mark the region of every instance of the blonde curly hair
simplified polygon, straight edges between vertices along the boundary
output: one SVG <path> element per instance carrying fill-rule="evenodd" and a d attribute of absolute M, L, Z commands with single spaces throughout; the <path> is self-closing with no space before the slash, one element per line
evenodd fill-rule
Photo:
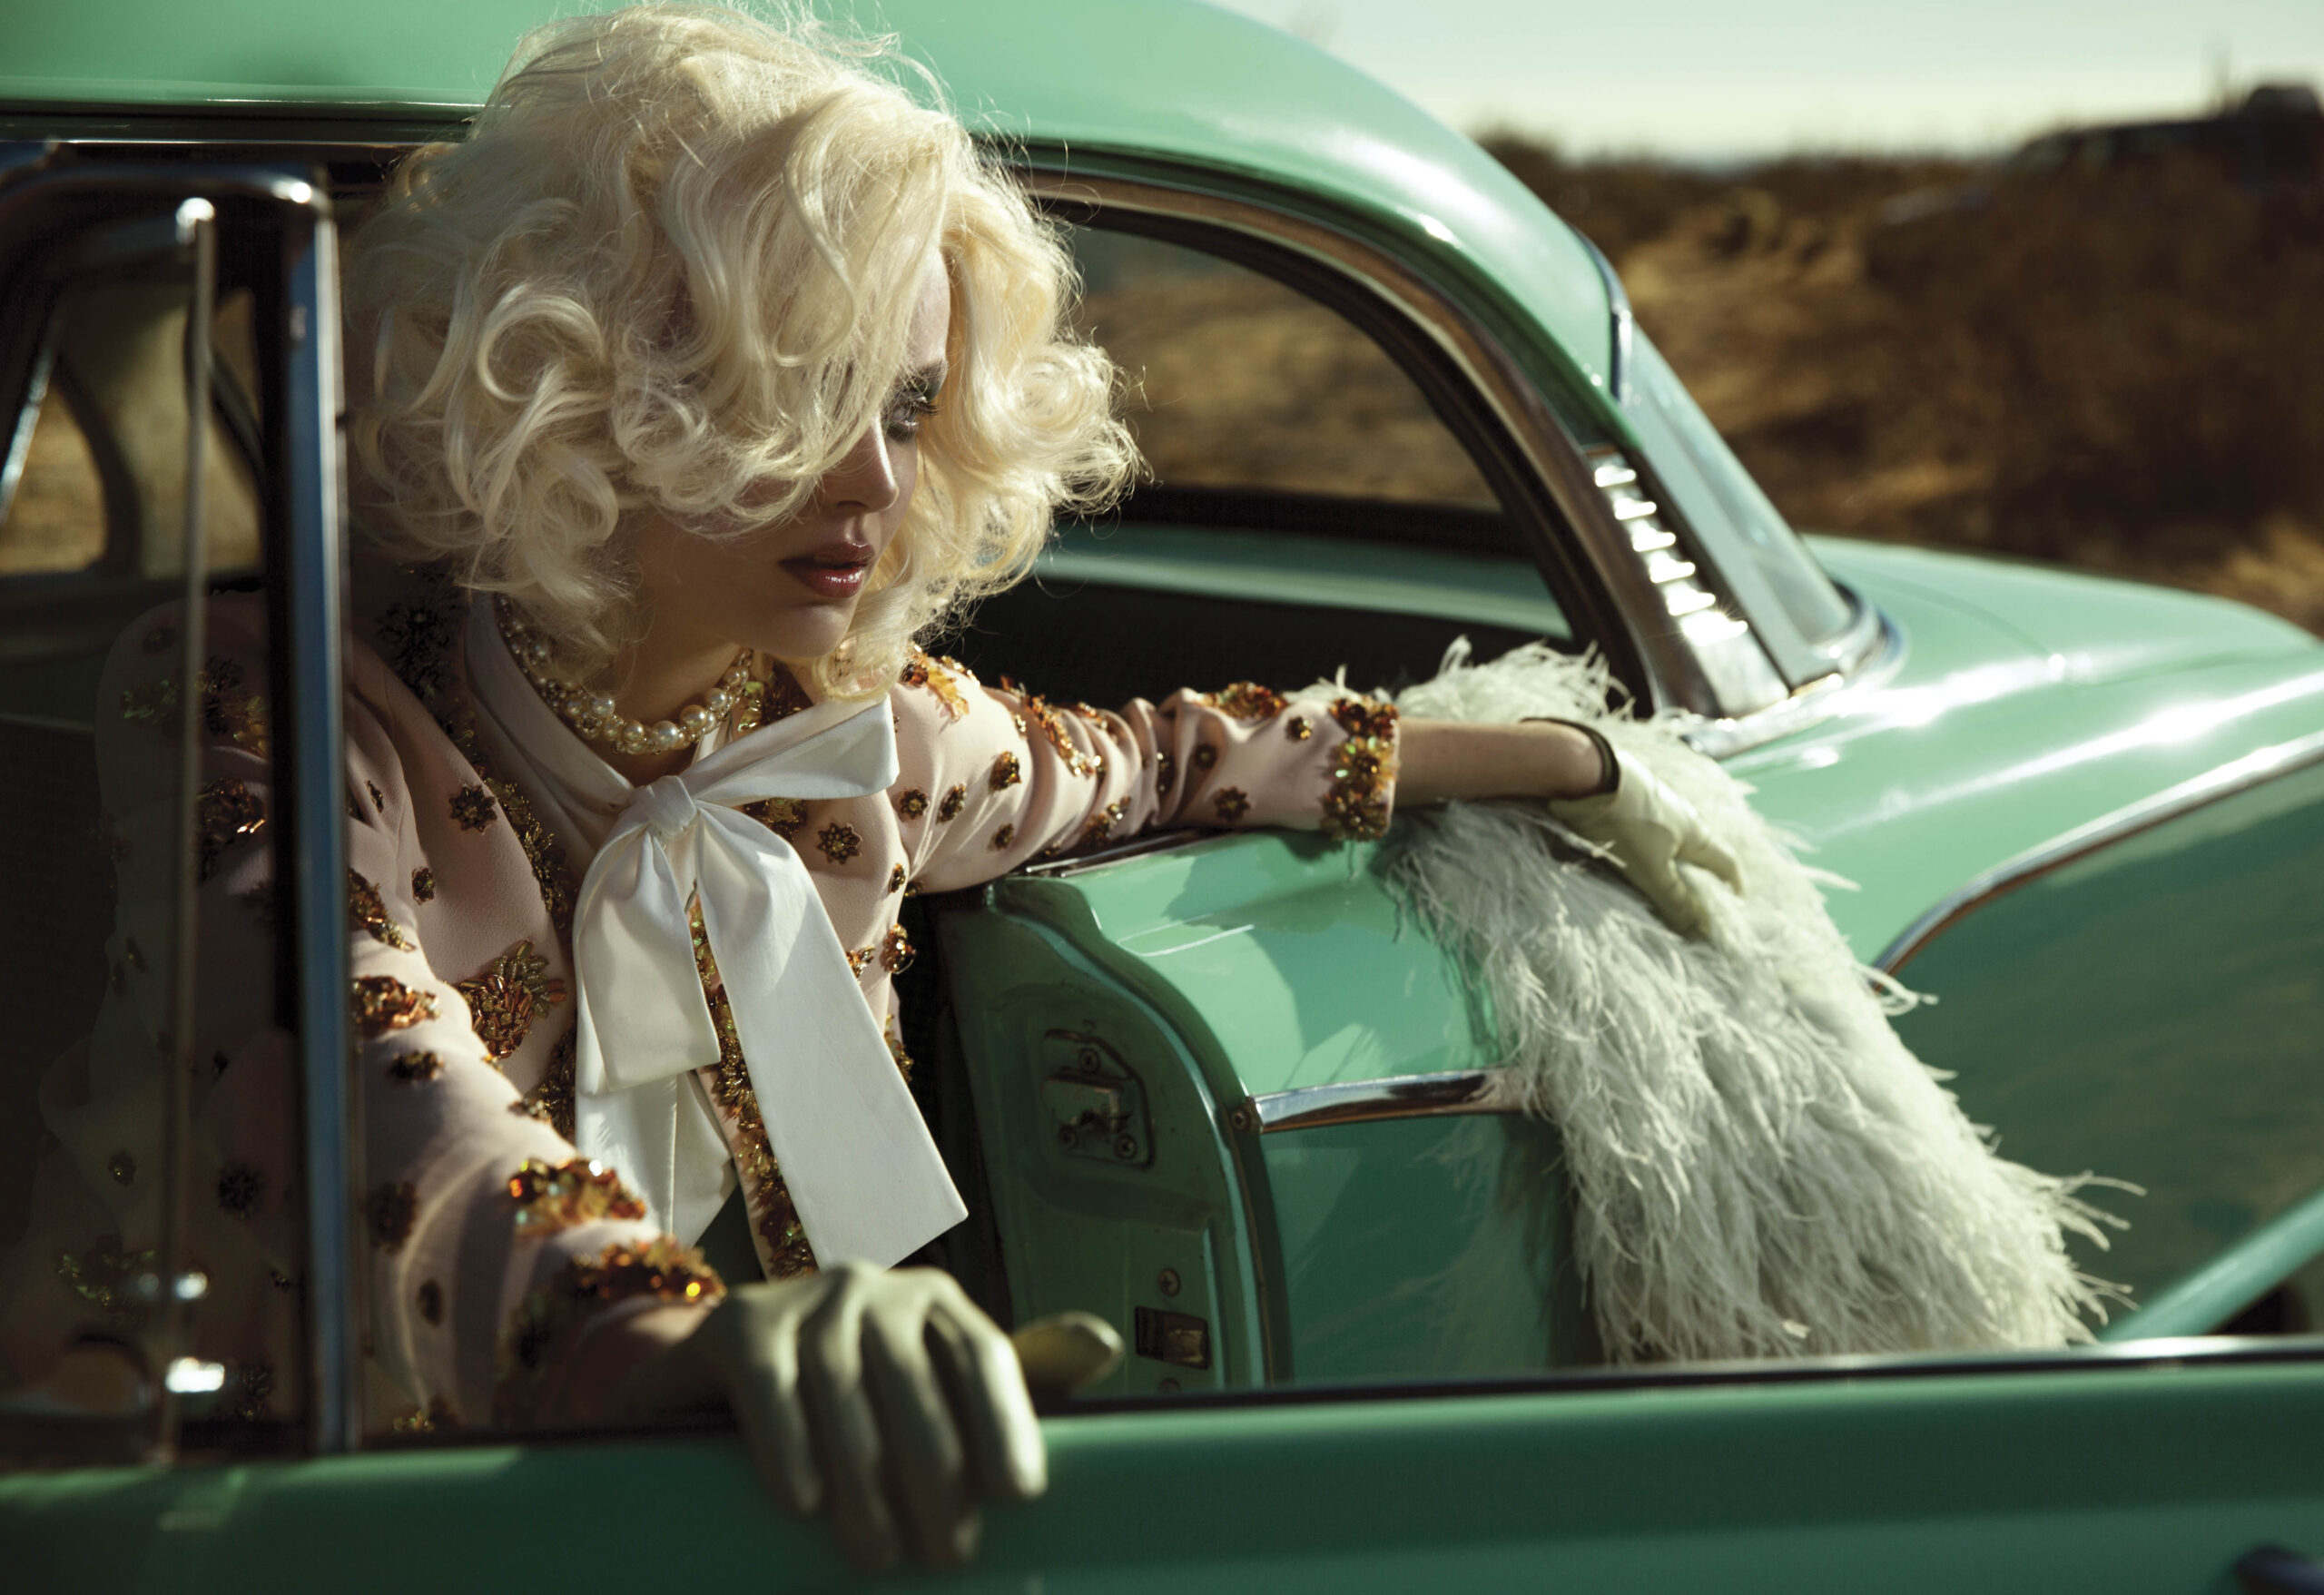
<path fill-rule="evenodd" d="M 380 209 L 353 235 L 347 281 L 359 532 L 392 559 L 444 564 L 468 588 L 507 594 L 558 643 L 561 662 L 594 669 L 625 642 L 635 576 L 620 534 L 627 517 L 651 507 L 709 537 L 736 536 L 794 512 L 882 412 L 904 360 L 917 277 L 931 250 L 941 251 L 953 301 L 945 400 L 922 427 L 920 487 L 841 645 L 811 667 L 823 691 L 850 696 L 884 687 L 907 658 L 914 635 L 1026 574 L 1059 510 L 1102 507 L 1129 478 L 1136 449 L 1115 414 L 1116 368 L 1066 325 L 1075 278 L 1059 238 L 890 40 L 848 37 L 810 20 L 765 21 L 734 10 L 655 4 L 550 24 L 524 38 L 465 143 L 427 145 L 403 162 Z"/>

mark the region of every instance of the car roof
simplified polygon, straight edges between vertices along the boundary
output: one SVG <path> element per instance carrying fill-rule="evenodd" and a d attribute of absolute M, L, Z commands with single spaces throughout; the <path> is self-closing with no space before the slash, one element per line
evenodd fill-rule
<path fill-rule="evenodd" d="M 901 36 L 908 52 L 932 65 L 966 122 L 984 133 L 1047 149 L 1164 158 L 1287 187 L 1361 216 L 1410 259 L 1436 261 L 1484 286 L 1502 311 L 1543 334 L 1591 386 L 1602 386 L 1608 339 L 1608 290 L 1583 245 L 1477 144 L 1322 50 L 1238 15 L 1187 0 L 862 0 L 820 9 Z M 554 0 L 399 0 L 377 6 L 336 0 L 107 0 L 100 5 L 16 5 L 0 13 L 0 111 L 105 111 L 183 119 L 188 113 L 258 117 L 456 121 L 482 102 L 520 34 L 575 7 Z"/>

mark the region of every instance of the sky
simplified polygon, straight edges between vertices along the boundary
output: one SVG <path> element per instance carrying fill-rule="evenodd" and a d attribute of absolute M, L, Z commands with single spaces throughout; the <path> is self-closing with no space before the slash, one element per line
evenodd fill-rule
<path fill-rule="evenodd" d="M 1299 34 L 1393 86 L 1465 132 L 1503 126 L 1551 138 L 1573 153 L 1633 153 L 1702 161 L 1744 159 L 1788 151 L 1989 151 L 2073 122 L 2185 115 L 2259 81 L 2302 81 L 2324 88 L 2324 0 L 1218 0 L 1221 4 Z"/>

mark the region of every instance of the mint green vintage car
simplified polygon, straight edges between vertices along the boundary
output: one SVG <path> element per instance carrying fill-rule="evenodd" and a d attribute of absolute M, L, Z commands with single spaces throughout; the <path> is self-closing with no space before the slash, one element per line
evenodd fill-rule
<path fill-rule="evenodd" d="M 1857 883 L 1830 904 L 1859 955 L 1942 999 L 1899 1023 L 2017 1160 L 2135 1181 L 2129 1232 L 2088 1266 L 2136 1294 L 2092 1349 L 2039 1356 L 1605 1369 L 1570 1264 L 1554 1129 L 1507 1108 L 1490 1025 L 1460 963 L 1400 910 L 1374 845 L 1267 833 L 1159 836 L 1034 869 L 965 898 L 927 901 L 907 1002 L 927 1109 L 974 1210 L 944 1259 L 1003 1322 L 1086 1307 L 1118 1324 L 1135 1354 L 1100 1386 L 1051 1410 L 1049 1496 L 991 1516 L 980 1561 L 948 1585 L 980 1590 L 1628 1589 L 2218 1591 L 2324 1587 L 2287 1547 L 2324 1551 L 2324 1344 L 2306 1337 L 2324 1279 L 2324 649 L 2300 630 L 2230 603 L 2014 564 L 1797 536 L 1749 479 L 1637 325 L 1608 262 L 1471 143 L 1315 50 L 1220 11 L 1172 0 L 885 0 L 862 16 L 901 34 L 1076 239 L 1092 332 L 1140 377 L 1134 415 L 1156 476 L 1110 520 L 1063 529 L 1040 574 L 944 645 L 978 671 L 1094 702 L 1236 679 L 1390 685 L 1429 675 L 1452 641 L 1597 649 L 1643 707 L 1676 710 L 1822 866 Z M 335 238 L 409 146 L 458 131 L 543 0 L 393 5 L 115 0 L 0 15 L 0 980 L 7 981 L 0 1214 L 25 1212 L 42 1069 L 89 1029 L 113 929 L 90 743 L 101 661 L 133 616 L 188 589 L 188 525 L 207 528 L 192 588 L 261 590 L 274 615 L 272 704 L 282 1016 L 302 1052 L 306 1282 L 295 1422 L 251 1422 L 248 1371 L 175 1366 L 152 1400 L 0 1402 L 0 1582 L 17 1589 L 826 1588 L 845 1579 L 824 1531 L 773 1516 L 727 1433 L 362 1433 L 351 1226 L 339 712 L 342 575 Z M 153 1302 L 152 1323 L 218 1308 L 124 1260 L 113 1287 Z M 1648 58 L 1605 64 L 1654 93 Z M 190 468 L 188 415 L 211 441 Z"/>

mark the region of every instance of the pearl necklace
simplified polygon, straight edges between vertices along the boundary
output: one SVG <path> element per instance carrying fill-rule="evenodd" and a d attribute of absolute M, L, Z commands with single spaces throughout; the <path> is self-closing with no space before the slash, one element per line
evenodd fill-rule
<path fill-rule="evenodd" d="M 724 719 L 731 717 L 734 737 L 754 731 L 760 723 L 763 685 L 750 678 L 751 650 L 745 647 L 700 703 L 687 704 L 675 719 L 647 724 L 621 715 L 612 694 L 592 692 L 549 671 L 554 647 L 550 641 L 528 625 L 512 603 L 503 597 L 496 598 L 496 620 L 512 655 L 538 694 L 584 739 L 607 744 L 624 754 L 671 753 L 694 746 Z"/>

